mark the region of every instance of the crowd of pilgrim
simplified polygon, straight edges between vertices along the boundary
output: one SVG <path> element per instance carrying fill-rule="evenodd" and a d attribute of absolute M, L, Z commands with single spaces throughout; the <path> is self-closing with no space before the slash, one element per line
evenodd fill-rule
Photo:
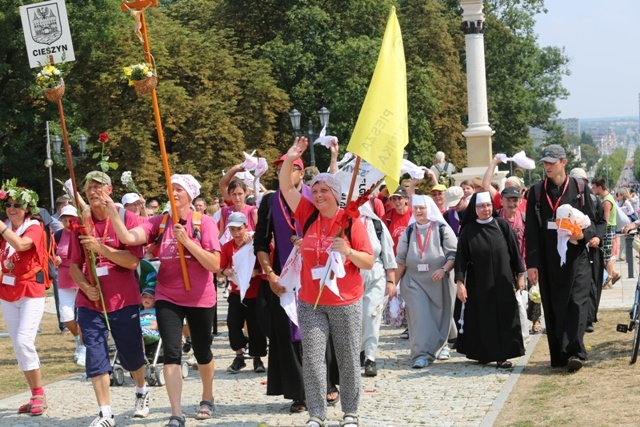
<path fill-rule="evenodd" d="M 236 357 L 226 371 L 237 374 L 251 358 L 255 373 L 266 372 L 262 358 L 267 357 L 267 394 L 291 400 L 290 412 L 308 412 L 307 427 L 326 426 L 327 406 L 340 402 L 344 414 L 340 426 L 358 427 L 362 375 L 377 376 L 376 356 L 382 321 L 406 328 L 399 338 L 409 339 L 410 368 L 421 369 L 448 358 L 453 350 L 482 365 L 493 363 L 500 369 L 512 368 L 512 360 L 524 354 L 524 342 L 529 333 L 540 333 L 543 311 L 552 365 L 577 372 L 588 359 L 582 336 L 594 328 L 601 289 L 620 280 L 611 263 L 616 204 L 602 179 L 594 180 L 592 188 L 581 168 L 565 173 L 566 156 L 562 147 L 551 145 L 543 153 L 544 180 L 527 190 L 518 176 L 508 178 L 501 192 L 492 182 L 500 157 L 491 162 L 485 176 L 450 186 L 455 168 L 439 151 L 432 167 L 424 169 L 429 194 L 419 194 L 420 179 L 406 179 L 391 194 L 384 184 L 360 208 L 360 218 L 351 218 L 339 205 L 342 189 L 336 177 L 338 148 L 337 140 L 330 142 L 331 166 L 327 174 L 305 170 L 302 158 L 309 142 L 302 136 L 275 163 L 279 188 L 255 194 L 237 175 L 245 171 L 242 163 L 230 168 L 220 182 L 221 197 L 209 207 L 200 193 L 200 183 L 190 174 L 171 175 L 174 210 L 162 207 L 157 199 L 144 200 L 140 194 L 128 193 L 116 204 L 110 175 L 95 170 L 83 180 L 80 203 L 72 203 L 68 195 L 58 199 L 53 221 L 59 221 L 56 294 L 61 325 L 77 338 L 77 362 L 84 366 L 94 391 L 99 413 L 90 426 L 108 427 L 117 425 L 109 395 L 111 339 L 118 351 L 118 360 L 135 381 L 134 418 L 149 415 L 149 391 L 146 384 L 143 331 L 161 336 L 166 390 L 171 406 L 167 426 L 184 426 L 181 361 L 192 348 L 203 390 L 195 419 L 207 419 L 215 412 L 214 361 L 211 346 L 217 327 L 217 286 L 225 287 L 229 344 Z M 0 302 L 19 368 L 23 372 L 33 395 L 18 411 L 35 417 L 48 409 L 34 340 L 43 314 L 46 290 L 41 279 L 44 232 L 35 218 L 39 210 L 33 192 L 7 181 L 0 192 L 7 218 L 0 226 L 0 255 L 2 266 Z M 589 225 L 572 234 L 562 252 L 555 222 L 558 207 L 567 203 L 591 219 Z M 140 289 L 136 274 L 141 258 L 157 260 L 156 285 Z M 186 291 L 180 252 L 184 255 L 190 289 Z M 603 280 L 603 265 L 609 275 Z"/>

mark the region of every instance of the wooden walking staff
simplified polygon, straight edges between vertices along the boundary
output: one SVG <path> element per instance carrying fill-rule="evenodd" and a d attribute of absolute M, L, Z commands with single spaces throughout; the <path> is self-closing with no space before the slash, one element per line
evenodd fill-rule
<path fill-rule="evenodd" d="M 146 22 L 144 14 L 144 10 L 151 6 L 156 7 L 159 0 L 137 0 L 135 1 L 121 3 L 121 9 L 125 12 L 130 13 L 134 18 L 136 22 L 135 34 L 142 40 L 146 63 L 153 64 L 147 33 Z M 168 158 L 165 145 L 160 112 L 155 87 L 151 92 L 151 96 L 158 138 L 165 178 L 172 215 L 174 225 L 179 222 L 178 212 L 174 201 L 172 184 L 170 179 L 171 175 L 169 168 Z M 186 262 L 183 245 L 178 241 L 178 248 L 180 259 L 185 290 L 190 291 L 190 282 L 186 266 Z"/>
<path fill-rule="evenodd" d="M 72 154 L 69 143 L 63 106 L 62 101 L 62 95 L 56 101 L 58 108 L 67 163 L 76 207 L 81 206 L 80 202 L 80 198 L 74 172 Z M 96 301 L 95 304 L 97 309 L 101 308 L 104 314 L 107 327 L 110 331 L 110 327 L 103 295 L 102 291 L 95 272 L 95 255 L 89 252 L 87 248 L 83 246 L 83 252 L 88 265 L 87 272 L 88 278 L 91 286 L 97 287 L 100 298 L 100 302 Z M 81 213 L 78 217 L 79 225 L 85 229 L 87 228 Z M 50 64 L 54 66 L 54 58 L 50 55 Z"/>

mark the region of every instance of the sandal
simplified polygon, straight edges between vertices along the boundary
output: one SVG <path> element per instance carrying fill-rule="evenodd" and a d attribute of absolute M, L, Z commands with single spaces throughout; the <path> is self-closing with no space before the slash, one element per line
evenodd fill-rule
<path fill-rule="evenodd" d="M 621 274 L 619 273 L 617 273 L 613 275 L 611 283 L 611 286 L 615 285 L 621 278 Z"/>
<path fill-rule="evenodd" d="M 306 422 L 305 427 L 326 427 L 326 420 L 322 420 L 316 417 L 312 417 Z"/>
<path fill-rule="evenodd" d="M 533 334 L 537 334 L 541 332 L 542 328 L 541 323 L 539 320 L 534 322 L 532 328 L 532 332 Z"/>
<path fill-rule="evenodd" d="M 28 405 L 29 407 L 29 411 L 28 413 L 32 416 L 40 416 L 45 412 L 47 408 L 46 399 L 44 395 L 32 395 Z"/>
<path fill-rule="evenodd" d="M 340 393 L 337 387 L 336 386 L 332 386 L 328 388 L 327 393 L 327 405 L 330 406 L 334 406 L 339 402 L 340 398 Z M 330 395 L 332 395 L 335 394 L 335 398 L 331 398 Z"/>
<path fill-rule="evenodd" d="M 307 411 L 306 401 L 302 400 L 296 400 L 291 404 L 290 411 L 292 413 L 298 413 L 302 412 Z"/>
<path fill-rule="evenodd" d="M 185 427 L 186 421 L 184 417 L 176 416 L 177 415 L 174 415 L 170 416 L 169 421 L 164 427 Z M 178 423 L 179 424 L 174 424 L 170 421 L 177 421 Z"/>
<path fill-rule="evenodd" d="M 339 423 L 340 427 L 358 427 L 359 425 L 359 418 L 356 414 L 346 413 L 345 414 L 343 418 L 343 420 Z"/>
<path fill-rule="evenodd" d="M 213 401 L 202 400 L 199 404 L 200 408 L 195 417 L 195 419 L 199 420 L 203 420 L 211 418 L 212 414 L 215 410 L 215 406 Z"/>
<path fill-rule="evenodd" d="M 30 413 L 31 409 L 31 401 L 30 399 L 29 403 L 22 405 L 18 408 L 18 414 L 25 414 Z"/>
<path fill-rule="evenodd" d="M 511 361 L 498 361 L 497 364 L 497 369 L 509 369 L 513 367 L 513 365 Z"/>

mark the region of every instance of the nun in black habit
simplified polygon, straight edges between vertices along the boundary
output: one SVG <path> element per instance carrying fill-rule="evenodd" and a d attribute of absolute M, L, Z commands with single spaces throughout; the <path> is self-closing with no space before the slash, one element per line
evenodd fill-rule
<path fill-rule="evenodd" d="M 464 304 L 461 318 L 462 326 L 458 336 L 457 351 L 481 363 L 496 361 L 498 368 L 511 368 L 512 364 L 508 359 L 524 355 L 524 347 L 515 288 L 524 289 L 524 270 L 519 253 L 516 235 L 506 221 L 496 217 L 489 193 L 481 192 L 472 195 L 462 226 L 458 244 L 455 265 L 455 278 L 457 285 L 457 296 Z"/>

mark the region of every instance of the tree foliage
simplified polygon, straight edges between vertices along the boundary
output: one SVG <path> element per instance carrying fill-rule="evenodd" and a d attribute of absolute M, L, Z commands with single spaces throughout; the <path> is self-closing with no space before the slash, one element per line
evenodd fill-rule
<path fill-rule="evenodd" d="M 258 154 L 272 161 L 289 145 L 292 131 L 287 112 L 294 107 L 303 113 L 303 132 L 310 118 L 316 131 L 320 129 L 316 112 L 323 105 L 331 110 L 330 133 L 338 136 L 344 150 L 349 140 L 372 77 L 391 5 L 396 5 L 402 31 L 407 66 L 410 160 L 429 165 L 436 150 L 442 150 L 459 168 L 465 165 L 466 94 L 464 44 L 458 0 L 355 0 L 347 2 L 336 0 L 161 0 L 160 6 L 145 10 L 150 43 L 160 82 L 157 91 L 165 141 L 171 172 L 190 173 L 202 182 L 205 196 L 215 192 L 221 172 L 242 159 L 241 152 L 258 148 Z M 77 138 L 82 132 L 90 138 L 88 159 L 77 159 L 76 174 L 79 178 L 94 167 L 90 154 L 98 149 L 97 134 L 107 131 L 111 136 L 107 154 L 121 165 L 118 171 L 110 173 L 117 184 L 122 170 L 131 170 L 136 183 L 146 196 L 164 196 L 165 188 L 153 110 L 149 96 L 139 96 L 120 79 L 122 67 L 144 60 L 141 44 L 134 34 L 134 19 L 120 10 L 120 0 L 88 0 L 66 4 L 76 55 L 65 81 L 68 87 L 63 102 L 69 138 L 74 154 L 78 155 Z M 529 143 L 527 125 L 540 126 L 556 115 L 554 100 L 567 95 L 559 82 L 566 70 L 566 58 L 559 48 L 538 46 L 533 31 L 534 15 L 543 10 L 543 0 L 487 0 L 485 37 L 490 124 L 495 131 L 493 151 L 514 153 Z M 54 135 L 61 132 L 56 106 L 43 100 L 42 93 L 33 88 L 34 71 L 28 66 L 19 12 L 20 0 L 0 0 L 0 98 L 0 176 L 18 178 L 20 182 L 37 190 L 44 201 L 48 192 L 47 171 L 42 165 L 45 158 L 45 122 L 50 121 Z M 53 168 L 54 176 L 64 181 L 69 173 L 60 160 Z M 328 164 L 328 150 L 316 149 L 320 170 Z M 116 199 L 125 190 L 116 184 Z"/>

